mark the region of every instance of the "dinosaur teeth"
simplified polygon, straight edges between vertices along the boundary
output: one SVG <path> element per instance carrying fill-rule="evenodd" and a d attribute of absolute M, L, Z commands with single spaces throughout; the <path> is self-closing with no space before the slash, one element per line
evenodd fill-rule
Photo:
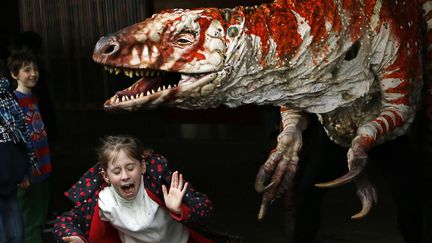
<path fill-rule="evenodd" d="M 124 74 L 130 78 L 134 77 L 133 76 L 133 71 L 128 70 L 124 70 Z"/>
<path fill-rule="evenodd" d="M 115 69 L 115 74 L 117 75 L 122 71 L 120 69 L 116 68 Z"/>
<path fill-rule="evenodd" d="M 146 95 L 151 95 L 150 89 L 149 91 L 147 91 Z"/>

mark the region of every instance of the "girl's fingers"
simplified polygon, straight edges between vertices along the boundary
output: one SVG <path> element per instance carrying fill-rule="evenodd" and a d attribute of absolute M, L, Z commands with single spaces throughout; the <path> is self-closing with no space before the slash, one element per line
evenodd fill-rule
<path fill-rule="evenodd" d="M 179 177 L 179 182 L 178 187 L 181 191 L 183 187 L 183 181 L 184 183 L 182 174 L 180 174 Z"/>
<path fill-rule="evenodd" d="M 164 185 L 162 185 L 162 191 L 165 198 L 168 194 L 167 187 Z"/>
<path fill-rule="evenodd" d="M 171 187 L 176 188 L 178 187 L 178 171 L 175 171 L 172 176 L 171 181 Z"/>
<path fill-rule="evenodd" d="M 185 195 L 187 187 L 188 187 L 188 183 L 187 181 L 184 185 L 183 189 L 181 191 L 181 197 L 182 199 L 184 195 Z"/>

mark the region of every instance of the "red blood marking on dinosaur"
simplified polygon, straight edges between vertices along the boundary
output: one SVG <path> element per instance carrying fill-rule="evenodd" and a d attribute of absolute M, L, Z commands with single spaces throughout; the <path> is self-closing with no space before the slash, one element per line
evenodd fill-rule
<path fill-rule="evenodd" d="M 366 149 L 367 150 L 372 146 L 374 139 L 373 137 L 369 136 L 361 136 L 358 141 L 358 145 L 359 145 Z"/>
<path fill-rule="evenodd" d="M 395 126 L 399 126 L 403 121 L 403 119 L 401 118 L 399 113 L 394 110 L 388 110 L 388 111 L 393 113 L 395 117 Z"/>
<path fill-rule="evenodd" d="M 388 116 L 390 115 L 383 114 L 382 116 L 386 119 L 387 123 L 388 123 L 389 129 L 390 130 L 394 129 L 395 125 L 393 121 L 392 117 Z"/>
<path fill-rule="evenodd" d="M 269 51 L 269 46 L 270 46 L 268 33 L 271 35 L 274 30 L 270 27 L 267 30 L 267 22 L 269 22 L 268 18 L 272 18 L 270 12 L 269 8 L 262 6 L 261 8 L 247 9 L 243 10 L 247 19 L 250 20 L 246 23 L 247 29 L 247 34 L 251 34 L 260 37 L 262 55 L 261 64 L 263 64 L 265 58 Z M 279 45 L 277 41 L 275 42 Z"/>
<path fill-rule="evenodd" d="M 407 97 L 402 97 L 397 99 L 391 100 L 389 100 L 390 103 L 398 105 L 409 105 L 410 103 L 409 98 Z"/>
<path fill-rule="evenodd" d="M 382 120 L 377 120 L 379 119 L 375 120 L 375 122 L 377 122 L 380 126 L 381 130 L 380 128 L 379 130 L 380 134 L 379 132 L 378 136 L 381 136 L 382 133 L 388 133 L 388 129 L 386 123 Z"/>
<path fill-rule="evenodd" d="M 397 93 L 401 94 L 406 95 L 408 94 L 409 84 L 408 82 L 404 81 L 403 81 L 396 87 L 385 90 L 386 93 Z"/>
<path fill-rule="evenodd" d="M 174 69 L 180 69 L 184 64 L 189 63 L 195 59 L 198 60 L 205 60 L 206 56 L 198 51 L 205 51 L 204 45 L 206 36 L 206 32 L 210 25 L 212 20 L 218 20 L 222 23 L 220 12 L 216 9 L 209 9 L 202 15 L 210 17 L 208 18 L 201 16 L 197 21 L 200 26 L 200 35 L 198 40 L 192 49 L 183 54 L 173 66 Z"/>

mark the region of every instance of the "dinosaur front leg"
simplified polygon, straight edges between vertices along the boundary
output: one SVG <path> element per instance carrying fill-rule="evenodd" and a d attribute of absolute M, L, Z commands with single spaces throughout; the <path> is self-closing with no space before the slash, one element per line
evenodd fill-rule
<path fill-rule="evenodd" d="M 297 170 L 297 166 L 299 158 L 298 155 L 302 146 L 302 132 L 307 126 L 307 121 L 302 112 L 288 109 L 281 106 L 282 130 L 278 137 L 278 142 L 276 148 L 271 152 L 269 157 L 265 163 L 261 167 L 257 175 L 255 184 L 256 192 L 263 193 L 263 197 L 258 218 L 261 221 L 265 215 L 266 211 L 269 204 L 284 193 L 292 189 L 292 180 Z M 269 184 L 265 185 L 268 180 Z"/>

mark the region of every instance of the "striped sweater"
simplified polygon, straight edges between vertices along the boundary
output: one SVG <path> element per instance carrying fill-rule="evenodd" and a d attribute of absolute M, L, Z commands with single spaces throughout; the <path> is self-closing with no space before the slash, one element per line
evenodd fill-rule
<path fill-rule="evenodd" d="M 37 166 L 41 174 L 34 174 L 32 178 L 34 183 L 40 182 L 49 177 L 52 171 L 51 159 L 49 146 L 47 133 L 45 128 L 39 108 L 38 101 L 37 97 L 32 94 L 25 94 L 18 91 L 13 91 L 18 100 L 19 105 L 23 111 L 26 123 L 30 131 L 30 136 L 35 150 L 35 154 L 37 159 Z"/>

